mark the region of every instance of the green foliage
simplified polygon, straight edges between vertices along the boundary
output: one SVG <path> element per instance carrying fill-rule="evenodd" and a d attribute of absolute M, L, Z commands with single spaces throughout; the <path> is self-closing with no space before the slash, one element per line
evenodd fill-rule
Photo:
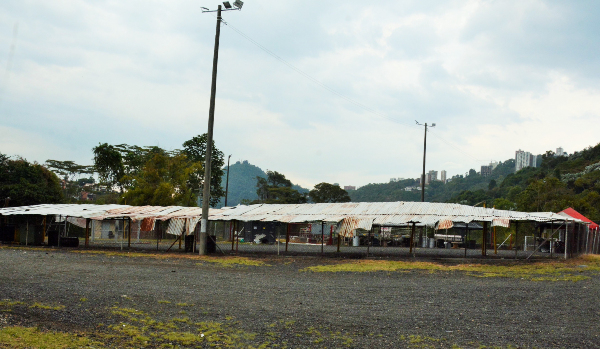
<path fill-rule="evenodd" d="M 142 169 L 134 176 L 128 179 L 132 184 L 128 191 L 122 195 L 121 202 L 132 205 L 178 206 L 195 206 L 196 202 L 196 195 L 201 174 L 201 164 L 198 162 L 190 162 L 185 155 L 181 154 L 172 157 L 164 153 L 157 152 L 146 163 Z"/>
<path fill-rule="evenodd" d="M 48 159 L 45 163 L 45 166 L 52 171 L 63 178 L 63 187 L 64 203 L 74 203 L 79 201 L 81 192 L 83 191 L 84 184 L 89 183 L 94 183 L 94 178 L 90 176 L 95 172 L 93 166 L 78 165 L 72 161 L 61 161 Z M 89 178 L 77 178 L 83 175 L 90 175 Z"/>
<path fill-rule="evenodd" d="M 351 199 L 346 190 L 342 189 L 339 185 L 335 185 L 328 183 L 323 182 L 315 185 L 314 189 L 309 192 L 309 195 L 313 202 L 318 203 L 350 202 Z"/>
<path fill-rule="evenodd" d="M 224 197 L 225 192 L 221 184 L 221 179 L 224 174 L 223 168 L 224 164 L 224 156 L 223 152 L 216 148 L 214 140 L 212 142 L 210 178 L 210 206 L 215 207 L 219 202 L 221 197 Z M 193 137 L 193 138 L 183 143 L 183 154 L 185 154 L 190 161 L 204 164 L 206 160 L 206 150 L 208 137 L 206 133 L 202 135 Z M 200 188 L 204 181 L 204 166 L 201 167 L 201 180 L 198 184 Z"/>
<path fill-rule="evenodd" d="M 31 164 L 24 159 L 19 158 L 12 160 L 4 154 L 0 154 L 0 201 L 0 205 L 4 206 L 6 197 L 11 199 L 7 202 L 9 206 L 21 206 L 48 203 L 61 203 L 63 200 L 63 196 L 59 178 L 55 174 L 44 167 L 36 163 Z"/>
<path fill-rule="evenodd" d="M 306 203 L 307 201 L 306 194 L 302 194 L 297 190 L 292 188 L 292 184 L 290 180 L 286 179 L 284 175 L 276 171 L 267 171 L 267 179 L 259 176 L 256 177 L 256 192 L 259 198 L 255 203 L 282 204 L 291 204 Z"/>
<path fill-rule="evenodd" d="M 120 179 L 124 176 L 125 170 L 123 162 L 123 158 L 121 154 L 114 146 L 105 143 L 93 148 L 94 158 L 94 169 L 98 174 L 101 181 L 106 183 L 110 186 L 114 185 L 120 182 Z"/>
<path fill-rule="evenodd" d="M 120 186 L 122 194 L 118 202 L 134 205 L 178 205 L 191 206 L 196 205 L 198 196 L 202 189 L 204 181 L 204 163 L 205 159 L 207 134 L 193 138 L 183 143 L 184 150 L 167 151 L 157 146 L 133 146 L 125 144 L 114 145 L 102 144 L 94 148 L 94 168 L 99 175 L 101 181 L 110 188 L 115 185 Z M 220 180 L 223 175 L 223 154 L 215 145 L 213 140 L 211 163 L 211 169 L 210 206 L 216 206 L 224 195 L 224 191 L 220 184 Z"/>

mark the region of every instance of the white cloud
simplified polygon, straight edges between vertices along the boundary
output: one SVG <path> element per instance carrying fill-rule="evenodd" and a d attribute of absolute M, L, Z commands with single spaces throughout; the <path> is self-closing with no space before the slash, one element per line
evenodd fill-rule
<path fill-rule="evenodd" d="M 275 2 L 257 0 L 247 3 L 242 12 L 225 13 L 225 20 L 283 59 L 340 94 L 331 93 L 258 48 L 229 28 L 223 25 L 220 50 L 215 129 L 216 146 L 235 159 L 246 159 L 265 169 L 276 170 L 307 187 L 323 181 L 357 185 L 386 181 L 391 177 L 418 177 L 421 170 L 423 129 L 414 125 L 414 120 L 439 124 L 428 136 L 427 169 L 447 170 L 450 176 L 478 167 L 490 160 L 506 160 L 519 148 L 538 153 L 561 146 L 571 152 L 599 142 L 591 126 L 600 119 L 598 44 L 598 6 L 587 3 L 560 3 L 538 0 L 494 2 L 476 0 L 455 2 L 392 1 L 380 3 L 295 1 Z M 0 6 L 0 68 L 8 57 L 14 22 L 21 24 L 12 72 L 0 101 L 0 127 L 22 137 L 0 137 L 0 149 L 9 155 L 20 154 L 38 162 L 51 158 L 90 163 L 92 147 L 100 142 L 158 145 L 172 150 L 188 139 L 206 131 L 214 38 L 215 16 L 201 13 L 196 1 L 64 1 L 44 2 L 31 0 L 26 2 L 7 1 Z"/>

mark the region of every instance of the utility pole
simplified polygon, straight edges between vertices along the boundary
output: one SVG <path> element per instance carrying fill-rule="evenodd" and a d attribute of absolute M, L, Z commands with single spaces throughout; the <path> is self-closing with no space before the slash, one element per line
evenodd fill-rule
<path fill-rule="evenodd" d="M 428 124 L 426 123 L 423 125 L 416 121 L 417 125 L 424 126 L 425 133 L 424 136 L 424 144 L 423 161 L 423 165 L 421 181 L 421 202 L 424 202 L 425 196 L 425 185 L 426 157 L 426 140 Z M 434 123 L 432 123 L 431 127 L 435 127 L 437 125 Z"/>
<path fill-rule="evenodd" d="M 205 171 L 203 193 L 202 209 L 201 228 L 199 236 L 199 255 L 206 255 L 206 245 L 208 221 L 210 202 L 211 163 L 213 136 L 213 134 L 216 88 L 217 75 L 218 55 L 220 32 L 220 27 L 222 19 L 221 14 L 221 5 L 219 5 L 217 12 L 217 20 L 215 40 L 212 77 L 212 81 L 210 102 L 208 126 L 208 132 L 206 148 L 205 163 Z"/>
<path fill-rule="evenodd" d="M 225 198 L 225 202 L 224 206 L 227 207 L 228 189 L 229 170 L 230 168 L 230 159 L 231 155 L 229 155 L 228 158 L 227 174 L 226 181 L 226 187 Z"/>
<path fill-rule="evenodd" d="M 202 210 L 201 226 L 198 241 L 200 245 L 199 249 L 199 255 L 206 255 L 206 245 L 210 199 L 211 165 L 213 138 L 213 133 L 215 106 L 216 88 L 219 44 L 220 32 L 220 28 L 222 20 L 222 7 L 218 4 L 216 30 L 213 62 L 212 81 L 210 103 L 209 114 L 205 164 L 205 171 L 203 191 Z M 241 10 L 243 3 L 241 0 L 236 0 L 234 3 L 235 9 L 231 5 L 228 0 L 222 3 L 227 7 L 225 11 L 232 10 Z M 202 12 L 215 12 L 202 7 Z"/>

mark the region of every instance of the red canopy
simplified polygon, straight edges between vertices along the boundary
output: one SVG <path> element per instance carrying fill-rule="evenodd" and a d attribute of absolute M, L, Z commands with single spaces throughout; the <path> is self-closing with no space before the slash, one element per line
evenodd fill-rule
<path fill-rule="evenodd" d="M 589 229 L 598 229 L 599 225 L 595 223 L 572 208 L 571 209 L 570 207 L 560 212 L 566 214 L 574 218 L 576 218 L 586 222 L 590 223 L 589 227 L 591 228 Z"/>

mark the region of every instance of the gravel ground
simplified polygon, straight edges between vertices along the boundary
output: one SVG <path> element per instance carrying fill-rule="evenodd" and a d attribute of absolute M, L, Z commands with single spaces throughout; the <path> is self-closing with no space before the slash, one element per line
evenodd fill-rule
<path fill-rule="evenodd" d="M 309 266 L 340 263 L 340 259 L 318 257 L 314 254 L 293 256 L 265 256 L 252 258 L 266 262 L 270 266 L 239 266 L 227 267 L 214 263 L 207 263 L 177 252 L 162 259 L 93 253 L 76 253 L 72 249 L 18 248 L 0 247 L 0 299 L 24 302 L 9 308 L 0 306 L 0 328 L 13 325 L 36 326 L 45 329 L 71 332 L 98 333 L 110 332 L 110 325 L 132 322 L 114 314 L 114 309 L 134 309 L 142 311 L 161 321 L 188 316 L 192 322 L 211 321 L 223 324 L 225 331 L 233 329 L 257 334 L 250 342 L 290 347 L 417 348 L 449 347 L 474 348 L 484 346 L 540 348 L 600 348 L 600 279 L 597 273 L 587 273 L 592 278 L 581 281 L 538 282 L 521 279 L 492 277 L 478 278 L 459 271 L 437 272 L 422 271 L 351 273 L 321 273 L 300 271 Z M 32 306 L 36 304 L 65 306 L 52 310 Z M 189 325 L 182 321 L 181 329 Z"/>
<path fill-rule="evenodd" d="M 321 244 L 288 243 L 288 253 L 285 253 L 285 243 L 275 244 L 262 244 L 240 243 L 233 249 L 244 255 L 280 255 L 297 256 L 301 255 L 312 256 L 321 256 Z M 412 257 L 409 247 L 389 247 L 341 246 L 339 254 L 336 245 L 323 245 L 323 255 L 333 257 L 342 257 L 353 258 L 371 256 L 379 257 L 400 258 Z M 437 248 L 419 248 L 414 248 L 414 256 L 418 258 L 465 258 L 465 249 Z M 127 250 L 127 241 L 101 240 L 89 243 L 91 248 Z M 155 240 L 142 240 L 138 242 L 134 239 L 131 244 L 133 249 L 147 251 L 157 251 L 157 245 Z M 493 250 L 488 249 L 486 258 L 495 259 L 493 258 L 515 259 L 515 250 L 499 249 L 495 255 Z M 170 251 L 180 251 L 178 243 L 173 244 L 173 240 L 162 240 L 158 245 L 158 251 L 165 251 L 170 248 Z M 561 258 L 563 254 L 536 252 L 529 258 L 540 259 Z M 228 254 L 232 251 L 230 242 L 218 242 L 217 254 L 224 253 Z M 481 258 L 481 248 L 467 249 L 467 258 Z M 525 259 L 531 255 L 532 251 L 517 250 L 517 259 Z"/>

